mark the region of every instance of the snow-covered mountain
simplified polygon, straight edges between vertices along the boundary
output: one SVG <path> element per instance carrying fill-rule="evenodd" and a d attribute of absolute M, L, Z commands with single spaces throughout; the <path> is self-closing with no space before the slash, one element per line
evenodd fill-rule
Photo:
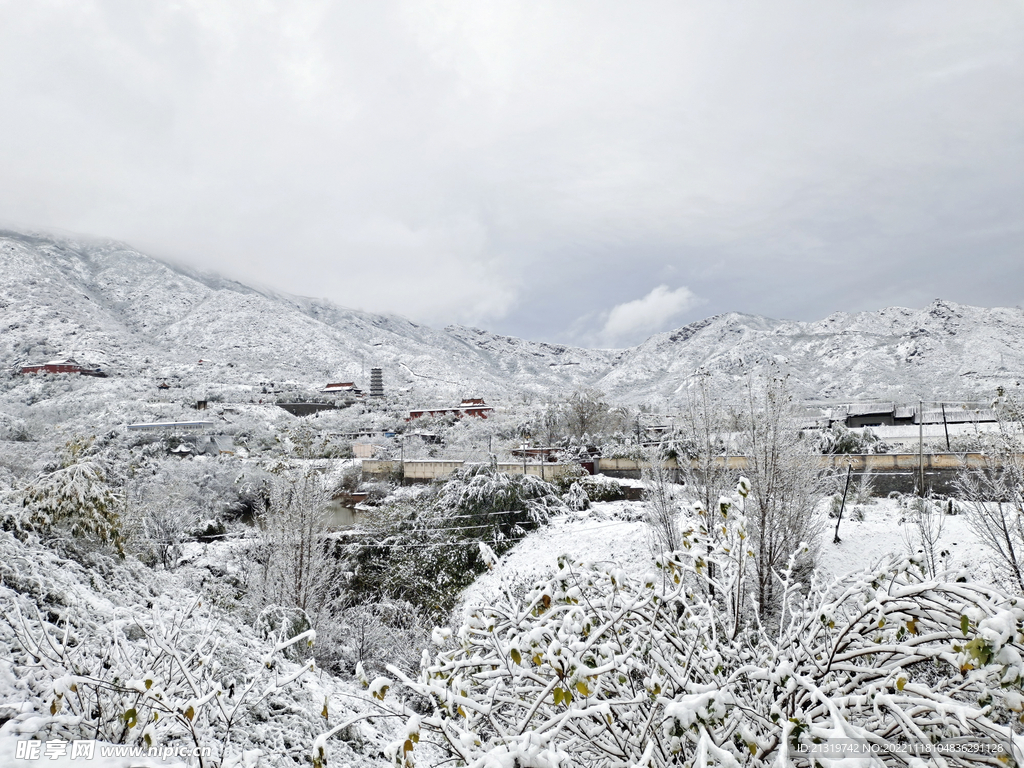
<path fill-rule="evenodd" d="M 65 355 L 101 365 L 117 377 L 152 380 L 200 370 L 211 382 L 256 387 L 271 381 L 318 387 L 329 381 L 355 381 L 367 387 L 370 367 L 383 367 L 388 390 L 404 390 L 425 400 L 475 395 L 497 400 L 521 394 L 556 395 L 581 387 L 598 387 L 616 401 L 671 406 L 680 401 L 698 369 L 707 371 L 722 392 L 737 393 L 749 375 L 774 364 L 790 375 L 798 394 L 810 399 L 990 397 L 997 386 L 1015 386 L 1024 376 L 1024 311 L 971 307 L 938 300 L 922 310 L 895 308 L 855 314 L 838 313 L 811 324 L 732 313 L 715 316 L 654 337 L 627 350 L 596 350 L 527 341 L 458 325 L 436 330 L 396 316 L 349 310 L 324 301 L 289 296 L 169 265 L 118 243 L 77 241 L 2 231 L 0 239 L 0 363 L 8 368 Z"/>
<path fill-rule="evenodd" d="M 318 387 L 330 381 L 356 381 L 367 387 L 370 367 L 383 367 L 387 388 L 412 388 L 424 396 L 461 394 L 499 397 L 520 389 L 537 393 L 583 385 L 604 375 L 620 354 L 524 341 L 457 326 L 438 331 L 394 315 L 380 315 L 341 308 L 324 301 L 282 295 L 169 265 L 114 242 L 87 243 L 0 232 L 0 278 L 4 285 L 0 300 L 0 359 L 6 367 L 68 355 L 99 364 L 117 376 L 163 378 L 202 363 L 209 375 L 227 383 L 298 382 Z"/>
<path fill-rule="evenodd" d="M 979 308 L 938 300 L 921 310 L 892 307 L 873 312 L 850 314 L 836 313 L 818 322 L 781 321 L 734 313 L 716 316 L 651 338 L 632 350 L 597 385 L 614 393 L 642 392 L 648 399 L 674 401 L 692 382 L 695 370 L 707 371 L 720 388 L 736 390 L 752 372 L 756 375 L 773 365 L 790 376 L 797 393 L 810 400 L 882 399 L 904 401 L 924 399 L 990 397 L 998 386 L 1016 387 L 1024 378 L 1024 311 L 1016 308 Z"/>

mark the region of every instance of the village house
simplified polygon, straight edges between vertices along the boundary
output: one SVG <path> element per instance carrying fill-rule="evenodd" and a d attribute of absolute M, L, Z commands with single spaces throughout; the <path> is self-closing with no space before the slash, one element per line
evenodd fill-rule
<path fill-rule="evenodd" d="M 97 366 L 91 366 L 82 364 L 72 358 L 50 361 L 37 365 L 22 366 L 21 374 L 75 374 L 99 377 L 108 376 Z"/>
<path fill-rule="evenodd" d="M 493 412 L 493 408 L 485 404 L 484 398 L 466 398 L 457 406 L 443 406 L 414 409 L 410 410 L 408 417 L 404 420 L 409 421 L 426 416 L 434 417 L 438 416 L 453 415 L 459 418 L 470 416 L 481 418 L 487 418 L 489 414 Z"/>
<path fill-rule="evenodd" d="M 321 394 L 347 395 L 353 397 L 362 397 L 362 390 L 356 387 L 354 382 L 342 382 L 340 383 L 330 383 L 320 390 Z"/>

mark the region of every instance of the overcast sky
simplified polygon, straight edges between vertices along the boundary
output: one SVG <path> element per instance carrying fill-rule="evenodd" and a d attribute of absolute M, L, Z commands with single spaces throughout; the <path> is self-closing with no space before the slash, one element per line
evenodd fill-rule
<path fill-rule="evenodd" d="M 840 311 L 923 305 L 936 297 L 985 306 L 1024 304 L 1024 4 L 1020 0 L 803 2 L 410 1 L 227 0 L 0 0 L 0 224 L 19 229 L 54 229 L 118 238 L 157 256 L 262 285 L 441 326 L 455 321 L 527 338 L 619 347 L 711 314 L 738 311 L 809 321 Z"/>

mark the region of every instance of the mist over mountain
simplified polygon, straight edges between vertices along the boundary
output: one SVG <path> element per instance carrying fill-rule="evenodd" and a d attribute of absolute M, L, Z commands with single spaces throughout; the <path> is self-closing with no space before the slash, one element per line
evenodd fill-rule
<path fill-rule="evenodd" d="M 798 396 L 809 400 L 893 399 L 990 397 L 998 386 L 1016 386 L 1024 376 L 1024 312 L 1017 308 L 979 308 L 938 300 L 923 309 L 890 308 L 853 314 L 837 313 L 816 322 L 784 321 L 736 313 L 720 314 L 650 338 L 638 346 L 622 350 L 587 349 L 530 341 L 461 326 L 434 329 L 394 315 L 381 315 L 339 307 L 325 300 L 296 297 L 177 267 L 111 241 L 90 242 L 8 231 L 0 233 L 0 360 L 7 369 L 65 355 L 100 365 L 116 378 L 149 383 L 201 368 L 210 383 L 257 391 L 265 382 L 286 383 L 317 389 L 330 381 L 352 381 L 367 387 L 370 367 L 383 367 L 387 391 L 429 401 L 476 395 L 496 400 L 518 397 L 556 398 L 583 386 L 603 390 L 612 401 L 670 408 L 683 402 L 697 370 L 708 374 L 722 395 L 737 396 L 748 379 L 772 366 L 789 375 Z"/>

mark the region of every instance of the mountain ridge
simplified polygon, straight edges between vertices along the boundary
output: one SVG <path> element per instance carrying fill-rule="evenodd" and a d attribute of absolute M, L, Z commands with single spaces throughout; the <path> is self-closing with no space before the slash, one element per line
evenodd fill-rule
<path fill-rule="evenodd" d="M 129 377 L 167 377 L 204 359 L 224 382 L 290 381 L 309 388 L 340 380 L 367 381 L 370 367 L 383 367 L 389 388 L 421 396 L 556 397 L 579 388 L 600 388 L 613 401 L 671 407 L 685 399 L 697 372 L 705 373 L 718 391 L 734 397 L 751 377 L 773 370 L 789 375 L 797 396 L 810 400 L 903 399 L 990 396 L 997 386 L 1016 386 L 1024 376 L 1024 312 L 1017 308 L 979 308 L 939 299 L 921 309 L 889 307 L 873 312 L 835 313 L 814 322 L 780 320 L 737 312 L 722 313 L 652 336 L 636 346 L 621 350 L 593 349 L 527 340 L 458 324 L 436 329 L 393 314 L 379 314 L 341 307 L 327 300 L 289 295 L 155 259 L 116 241 L 88 241 L 0 230 L 0 277 L 6 286 L 0 305 L 0 358 L 7 367 L 63 355 L 79 355 Z"/>

